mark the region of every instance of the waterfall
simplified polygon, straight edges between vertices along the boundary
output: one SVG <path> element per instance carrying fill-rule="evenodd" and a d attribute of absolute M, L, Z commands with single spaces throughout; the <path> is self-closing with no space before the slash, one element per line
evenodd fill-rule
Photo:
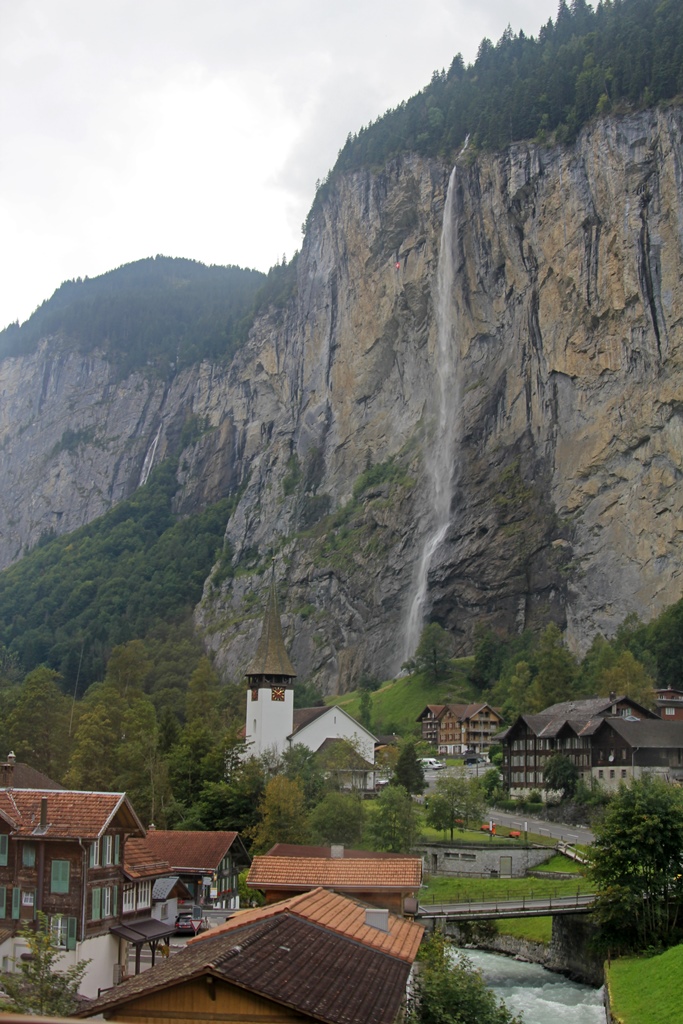
<path fill-rule="evenodd" d="M 456 170 L 454 166 L 449 180 L 442 225 L 437 276 L 436 310 L 437 342 L 435 355 L 438 384 L 436 395 L 437 405 L 433 438 L 426 450 L 426 470 L 428 493 L 427 505 L 433 518 L 433 523 L 425 538 L 415 577 L 413 594 L 404 631 L 404 661 L 412 656 L 420 638 L 427 596 L 428 574 L 434 556 L 445 538 L 450 523 L 452 495 L 455 482 L 455 451 L 461 424 L 460 410 L 461 402 L 457 345 L 452 314 L 452 296 L 455 274 L 454 245 L 457 229 L 454 217 Z"/>
<path fill-rule="evenodd" d="M 138 486 L 142 486 L 146 483 L 152 468 L 162 428 L 162 425 L 160 424 L 153 440 L 145 456 L 141 472 Z"/>

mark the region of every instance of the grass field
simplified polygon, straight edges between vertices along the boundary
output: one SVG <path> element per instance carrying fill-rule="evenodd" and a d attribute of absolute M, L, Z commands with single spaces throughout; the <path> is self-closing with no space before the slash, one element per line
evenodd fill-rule
<path fill-rule="evenodd" d="M 683 1019 L 683 945 L 679 945 L 657 956 L 650 958 L 623 958 L 613 961 L 606 973 L 613 1016 L 621 1024 L 672 1024 Z"/>
<path fill-rule="evenodd" d="M 421 733 L 416 718 L 427 704 L 467 702 L 478 699 L 476 692 L 469 682 L 467 674 L 473 663 L 473 658 L 461 658 L 454 662 L 455 670 L 452 678 L 443 683 L 435 684 L 427 681 L 420 675 L 403 677 L 387 682 L 379 689 L 371 693 L 372 706 L 371 717 L 373 731 L 383 733 L 393 732 L 406 737 L 413 735 L 418 738 Z M 360 713 L 360 691 L 356 690 L 346 694 L 326 698 L 326 703 L 339 705 L 356 719 Z"/>
<path fill-rule="evenodd" d="M 540 879 L 534 878 L 488 879 L 456 877 L 431 876 L 420 893 L 420 902 L 423 906 L 433 902 L 451 902 L 478 901 L 496 899 L 501 900 L 525 897 L 530 898 L 540 898 L 556 896 L 572 896 L 580 892 L 592 892 L 592 884 L 579 875 L 575 880 Z"/>
<path fill-rule="evenodd" d="M 541 872 L 545 871 L 552 872 L 560 872 L 581 875 L 585 867 L 578 862 L 561 854 L 556 854 L 547 861 L 537 866 L 534 870 Z"/>
<path fill-rule="evenodd" d="M 552 917 L 541 917 L 510 919 L 502 919 L 495 922 L 498 933 L 502 935 L 508 935 L 518 939 L 550 945 L 552 935 Z"/>

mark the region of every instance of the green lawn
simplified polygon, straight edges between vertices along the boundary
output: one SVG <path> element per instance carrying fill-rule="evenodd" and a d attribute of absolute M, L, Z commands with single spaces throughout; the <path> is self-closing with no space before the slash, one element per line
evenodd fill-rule
<path fill-rule="evenodd" d="M 592 885 L 582 876 L 569 880 L 526 878 L 500 879 L 487 879 L 455 877 L 431 876 L 426 885 L 420 892 L 420 903 L 425 906 L 432 902 L 459 902 L 471 900 L 476 901 L 495 899 L 513 899 L 521 897 L 538 898 L 557 896 L 571 896 L 581 892 L 592 892 Z"/>
<path fill-rule="evenodd" d="M 672 1024 L 683 1019 L 683 945 L 679 945 L 653 958 L 634 957 L 616 959 L 606 971 L 606 976 L 614 1019 L 622 1024 Z"/>
<path fill-rule="evenodd" d="M 541 917 L 510 919 L 501 919 L 495 922 L 498 933 L 502 935 L 508 935 L 518 939 L 550 945 L 552 935 L 552 917 Z"/>
<path fill-rule="evenodd" d="M 556 854 L 547 861 L 537 866 L 534 870 L 538 871 L 559 872 L 577 874 L 582 874 L 585 868 L 582 864 L 562 854 Z"/>
<path fill-rule="evenodd" d="M 427 681 L 420 675 L 402 677 L 385 683 L 381 688 L 371 693 L 372 707 L 371 717 L 373 731 L 383 733 L 394 732 L 403 736 L 419 736 L 417 717 L 428 704 L 454 703 L 461 701 L 465 703 L 476 699 L 476 692 L 469 682 L 467 674 L 473 663 L 473 657 L 457 659 L 454 663 L 454 674 L 448 681 L 436 684 Z M 326 703 L 340 706 L 352 716 L 358 719 L 360 712 L 360 691 L 356 691 L 326 698 Z"/>

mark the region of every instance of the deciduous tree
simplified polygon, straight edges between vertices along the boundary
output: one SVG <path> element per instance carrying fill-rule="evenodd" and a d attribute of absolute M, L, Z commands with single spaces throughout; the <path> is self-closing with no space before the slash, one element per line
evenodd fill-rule
<path fill-rule="evenodd" d="M 579 779 L 578 769 L 572 760 L 560 752 L 556 752 L 549 757 L 543 766 L 544 788 L 561 793 L 564 798 L 570 798 L 574 795 Z"/>
<path fill-rule="evenodd" d="M 486 985 L 480 972 L 475 970 L 466 956 L 456 953 L 441 932 L 435 932 L 423 945 L 420 954 L 422 965 L 409 1006 L 407 1017 L 408 1024 L 522 1024 L 520 1018 L 515 1017 Z"/>
<path fill-rule="evenodd" d="M 603 821 L 594 826 L 595 840 L 590 850 L 590 873 L 599 893 L 596 909 L 604 944 L 612 949 L 643 948 L 661 943 L 668 944 L 674 937 L 683 895 L 683 792 L 658 779 L 643 777 L 620 789 L 607 808 Z"/>
<path fill-rule="evenodd" d="M 251 832 L 255 852 L 263 852 L 276 843 L 306 844 L 310 837 L 303 791 L 299 783 L 282 776 L 276 776 L 268 782 L 263 799 L 259 807 L 260 821 Z"/>
<path fill-rule="evenodd" d="M 420 795 L 424 790 L 426 784 L 422 765 L 416 753 L 415 746 L 412 742 L 408 742 L 402 747 L 395 765 L 391 781 L 392 785 L 399 785 L 411 795 Z"/>
<path fill-rule="evenodd" d="M 387 786 L 381 791 L 376 808 L 369 823 L 369 836 L 375 849 L 389 852 L 404 853 L 410 850 L 417 835 L 417 812 L 416 805 L 406 791 L 401 786 Z"/>
<path fill-rule="evenodd" d="M 30 958 L 16 961 L 17 972 L 0 976 L 0 983 L 10 1001 L 10 1008 L 13 1012 L 34 1015 L 68 1017 L 78 1006 L 77 992 L 83 975 L 90 961 L 81 960 L 63 970 L 58 970 L 57 966 L 64 955 L 51 933 L 47 916 L 42 911 L 37 912 L 37 929 L 27 924 L 19 931 L 29 948 Z"/>

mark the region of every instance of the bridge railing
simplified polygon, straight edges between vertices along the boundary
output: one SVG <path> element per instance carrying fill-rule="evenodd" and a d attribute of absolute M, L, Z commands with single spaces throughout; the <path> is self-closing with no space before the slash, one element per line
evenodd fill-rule
<path fill-rule="evenodd" d="M 419 898 L 420 906 L 427 906 L 442 905 L 446 906 L 455 905 L 507 902 L 523 903 L 527 901 L 573 899 L 574 893 L 566 890 L 555 889 L 549 893 L 547 887 L 535 894 L 533 889 L 521 894 L 508 888 L 503 896 L 498 886 L 496 895 L 492 896 L 489 890 L 482 888 L 481 897 L 471 889 L 466 895 L 444 898 L 433 894 Z M 581 897 L 592 896 L 592 893 L 588 893 L 579 886 L 576 892 L 576 900 L 579 901 Z"/>

